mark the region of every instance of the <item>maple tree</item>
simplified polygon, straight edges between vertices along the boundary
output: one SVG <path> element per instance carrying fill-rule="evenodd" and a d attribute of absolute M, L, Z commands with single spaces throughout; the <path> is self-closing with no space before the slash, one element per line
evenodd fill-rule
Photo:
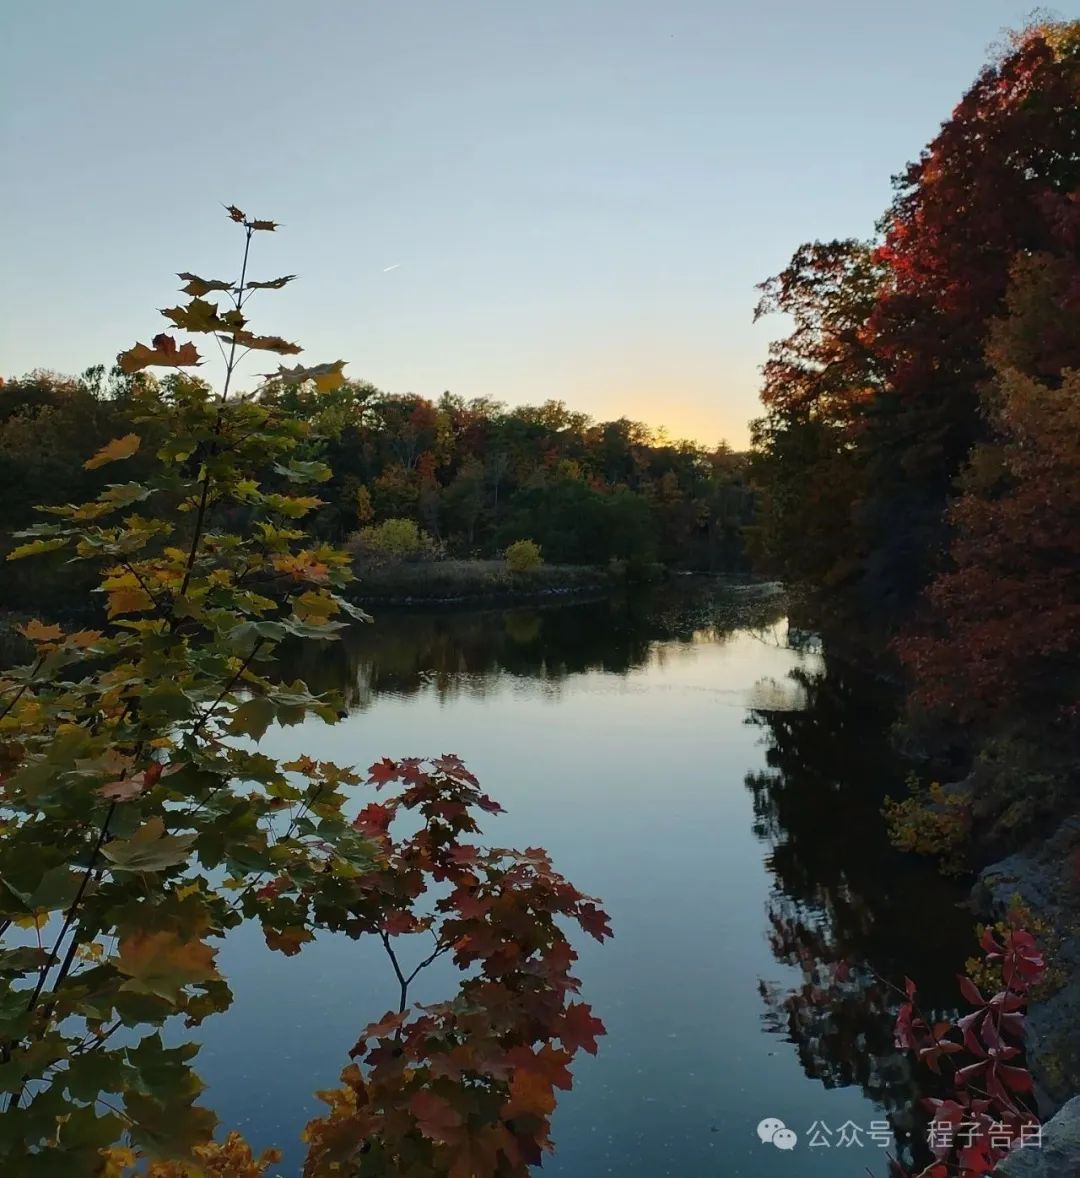
<path fill-rule="evenodd" d="M 128 385 L 135 430 L 107 442 L 83 463 L 89 473 L 140 460 L 140 479 L 106 484 L 86 503 L 49 505 L 46 520 L 23 530 L 8 561 L 54 552 L 97 569 L 107 621 L 91 630 L 31 620 L 20 629 L 33 657 L 0 676 L 0 920 L 8 939 L 0 952 L 0 1168 L 13 1173 L 185 1178 L 264 1175 L 279 1157 L 272 1149 L 257 1157 L 237 1133 L 215 1141 L 216 1116 L 199 1104 L 194 1043 L 174 1043 L 176 1024 L 191 1028 L 230 1006 L 231 992 L 217 965 L 217 943 L 243 920 L 259 922 L 269 949 L 294 955 L 320 931 L 378 938 L 399 986 L 399 1008 L 363 1031 L 340 1089 L 326 1093 L 331 1112 L 307 1126 L 307 1175 L 444 1174 L 496 1178 L 523 1175 L 549 1146 L 554 1090 L 570 1086 L 568 1066 L 579 1050 L 594 1051 L 603 1024 L 574 996 L 573 951 L 560 919 L 601 940 L 611 934 L 602 908 L 555 872 L 545 852 L 489 849 L 474 844 L 480 816 L 500 811 L 456 756 L 378 762 L 367 773 L 304 756 L 280 764 L 257 747 L 269 725 L 339 719 L 341 702 L 278 675 L 273 652 L 286 639 L 328 641 L 365 614 L 348 600 L 349 556 L 298 527 L 322 502 L 306 488 L 329 479 L 329 468 L 305 454 L 312 427 L 282 407 L 283 387 L 332 392 L 344 382 L 343 363 L 279 369 L 251 393 L 237 393 L 237 366 L 249 350 L 293 354 L 298 346 L 248 329 L 249 298 L 293 279 L 248 280 L 252 238 L 277 226 L 228 207 L 244 235 L 243 264 L 235 282 L 181 274 L 190 303 L 162 312 L 180 327 L 219 344 L 225 367 L 220 394 L 187 372 Z M 199 360 L 196 345 L 162 334 L 119 355 L 120 371 L 136 377 L 149 367 L 190 368 Z M 444 955 L 462 972 L 457 994 L 436 1007 L 411 1008 L 408 987 L 419 970 Z M 397 946 L 411 936 L 435 942 L 422 964 L 406 975 Z M 377 791 L 395 782 L 399 793 L 359 806 L 365 786 Z M 407 813 L 410 833 L 394 839 L 392 823 Z M 213 292 L 227 297 L 228 310 L 202 299 Z"/>

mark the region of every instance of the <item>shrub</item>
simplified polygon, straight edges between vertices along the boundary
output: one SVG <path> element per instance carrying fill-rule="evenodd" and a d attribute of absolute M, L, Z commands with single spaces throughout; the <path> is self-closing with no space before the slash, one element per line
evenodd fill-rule
<path fill-rule="evenodd" d="M 415 558 L 430 551 L 430 542 L 414 521 L 403 518 L 390 518 L 381 523 L 362 528 L 358 534 L 360 551 L 373 555 L 403 559 Z"/>
<path fill-rule="evenodd" d="M 940 856 L 940 868 L 947 874 L 962 872 L 968 867 L 965 851 L 971 829 L 970 798 L 958 788 L 948 789 L 936 781 L 923 788 L 912 775 L 908 780 L 909 797 L 899 800 L 887 796 L 883 809 L 891 842 L 901 851 Z"/>
<path fill-rule="evenodd" d="M 543 562 L 540 547 L 534 540 L 524 539 L 510 544 L 505 551 L 505 558 L 508 569 L 512 572 L 525 572 L 539 567 Z"/>

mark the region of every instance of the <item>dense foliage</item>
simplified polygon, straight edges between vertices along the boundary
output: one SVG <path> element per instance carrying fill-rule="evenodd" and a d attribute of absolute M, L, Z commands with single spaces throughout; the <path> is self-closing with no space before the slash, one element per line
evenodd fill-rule
<path fill-rule="evenodd" d="M 373 552 L 384 539 L 394 548 L 388 529 L 403 539 L 402 521 L 410 521 L 422 534 L 408 550 L 463 557 L 498 557 L 513 542 L 531 538 L 550 562 L 586 565 L 618 560 L 639 568 L 657 562 L 692 568 L 731 571 L 743 567 L 742 532 L 753 508 L 743 459 L 722 445 L 712 450 L 687 442 L 670 442 L 629 419 L 598 423 L 558 402 L 512 408 L 484 399 L 465 400 L 446 392 L 436 403 L 415 395 L 385 395 L 366 383 L 343 380 L 332 389 L 278 378 L 264 386 L 261 401 L 310 426 L 297 451 L 304 460 L 323 462 L 332 473 L 320 488 L 321 504 L 304 518 L 304 529 L 314 538 L 337 542 L 360 531 L 374 542 Z M 33 505 L 78 499 L 97 485 L 80 467 L 87 444 L 130 432 L 139 378 L 95 368 L 76 381 L 37 371 L 0 388 L 0 534 L 21 524 Z M 72 583 L 35 570 L 7 580 L 0 590 L 0 608 L 72 607 Z"/>
<path fill-rule="evenodd" d="M 1076 719 L 1080 690 L 1080 468 L 1077 366 L 1080 321 L 1080 23 L 1035 25 L 1017 36 L 981 74 L 919 160 L 902 173 L 876 242 L 837 241 L 802 246 L 785 272 L 765 284 L 759 312 L 791 315 L 794 330 L 772 346 L 763 392 L 765 414 L 755 425 L 753 467 L 762 492 L 762 514 L 752 537 L 759 561 L 816 596 L 819 610 L 853 630 L 889 636 L 912 678 L 918 714 L 980 739 L 1025 715 L 1060 730 Z"/>
<path fill-rule="evenodd" d="M 31 416 L 76 414 L 62 445 L 102 444 L 73 471 L 54 466 L 62 487 L 89 497 L 46 507 L 46 521 L 21 530 L 7 568 L 45 552 L 95 581 L 108 619 L 94 629 L 31 620 L 20 628 L 33 657 L 0 677 L 0 1094 L 0 1170 L 9 1174 L 254 1178 L 275 1162 L 273 1151 L 258 1158 L 237 1134 L 213 1141 L 216 1117 L 197 1102 L 201 1087 L 182 1031 L 229 1007 L 232 995 L 216 961 L 220 939 L 244 920 L 259 923 L 269 949 L 292 956 L 322 933 L 375 938 L 385 949 L 396 1007 L 374 1023 L 357 1014 L 359 1038 L 339 1088 L 321 1093 L 330 1110 L 306 1128 L 306 1175 L 448 1174 L 458 1178 L 523 1176 L 546 1149 L 555 1091 L 572 1083 L 567 1066 L 579 1050 L 594 1051 L 603 1025 L 574 996 L 573 951 L 562 925 L 578 925 L 599 940 L 611 934 L 601 908 L 555 872 L 544 851 L 487 849 L 473 843 L 482 817 L 500 811 L 456 756 L 377 762 L 366 773 L 304 756 L 282 764 L 257 748 L 269 725 L 339 719 L 341 701 L 285 679 L 273 654 L 282 641 L 330 641 L 361 613 L 342 593 L 351 578 L 348 555 L 306 534 L 301 522 L 323 504 L 308 488 L 331 478 L 330 469 L 306 456 L 312 429 L 261 388 L 240 394 L 236 367 L 249 351 L 296 354 L 298 345 L 252 332 L 246 320 L 252 294 L 290 281 L 251 282 L 246 271 L 252 238 L 275 227 L 229 208 L 246 241 L 240 278 L 220 281 L 181 274 L 190 301 L 162 313 L 185 331 L 221 344 L 226 367 L 220 393 L 187 372 L 161 382 L 139 377 L 150 366 L 189 370 L 201 361 L 196 346 L 163 333 L 119 356 L 122 379 L 101 402 L 83 386 L 40 395 Z M 414 1009 L 408 987 L 422 969 L 443 956 L 459 967 L 460 989 L 448 1002 Z M 275 383 L 332 391 L 342 380 L 342 363 L 278 370 Z M 102 482 L 119 464 L 128 481 Z"/>

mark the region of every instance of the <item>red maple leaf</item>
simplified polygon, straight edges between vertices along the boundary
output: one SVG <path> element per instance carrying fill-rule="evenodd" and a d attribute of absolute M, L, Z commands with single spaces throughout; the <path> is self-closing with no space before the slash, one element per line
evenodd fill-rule
<path fill-rule="evenodd" d="M 463 1121 L 461 1114 L 445 1099 L 426 1089 L 422 1089 L 413 1094 L 409 1107 L 416 1120 L 421 1133 L 433 1141 L 444 1144 L 451 1145 L 460 1140 Z"/>
<path fill-rule="evenodd" d="M 579 908 L 578 919 L 583 929 L 596 939 L 602 942 L 605 936 L 611 938 L 613 934 L 607 913 L 592 904 L 584 904 Z"/>
<path fill-rule="evenodd" d="M 353 828 L 372 837 L 378 837 L 386 834 L 390 822 L 394 815 L 394 807 L 372 802 L 362 809 L 352 823 Z"/>
<path fill-rule="evenodd" d="M 506 1055 L 507 1062 L 516 1069 L 535 1073 L 544 1077 L 547 1082 L 553 1086 L 568 1090 L 572 1087 L 572 1076 L 566 1065 L 572 1060 L 570 1051 L 553 1048 L 550 1044 L 546 1044 L 537 1051 L 523 1045 L 510 1049 Z"/>
<path fill-rule="evenodd" d="M 373 784 L 378 788 L 400 777 L 401 773 L 400 766 L 389 758 L 384 758 L 369 767 L 368 783 Z"/>
<path fill-rule="evenodd" d="M 597 1052 L 596 1036 L 605 1034 L 606 1030 L 602 1021 L 592 1016 L 591 1007 L 583 1003 L 571 1003 L 556 1023 L 558 1037 L 566 1050 L 573 1053 L 582 1048 L 594 1056 Z"/>

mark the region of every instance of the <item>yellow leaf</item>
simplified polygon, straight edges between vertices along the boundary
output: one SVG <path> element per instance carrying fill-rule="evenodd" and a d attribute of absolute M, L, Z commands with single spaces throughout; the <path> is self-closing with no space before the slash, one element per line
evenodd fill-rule
<path fill-rule="evenodd" d="M 67 640 L 74 645 L 81 649 L 85 649 L 94 645 L 98 640 L 102 638 L 102 632 L 94 630 L 84 630 L 69 635 Z"/>
<path fill-rule="evenodd" d="M 213 962 L 217 951 L 197 938 L 186 942 L 172 931 L 137 932 L 121 940 L 116 965 L 118 971 L 131 979 L 120 988 L 159 996 L 169 1000 L 174 999 L 184 986 L 216 979 L 220 976 Z"/>
<path fill-rule="evenodd" d="M 135 576 L 130 573 L 111 578 L 103 583 L 103 587 L 107 593 L 108 601 L 107 616 L 111 619 L 119 614 L 145 612 L 154 608 L 154 602 L 147 592 L 140 586 Z"/>
<path fill-rule="evenodd" d="M 268 281 L 254 281 L 246 283 L 246 289 L 282 289 L 289 282 L 295 279 L 297 275 L 287 275 L 276 279 Z"/>
<path fill-rule="evenodd" d="M 331 391 L 345 382 L 343 368 L 346 362 L 342 359 L 338 361 L 310 367 L 296 366 L 292 368 L 280 366 L 276 373 L 266 375 L 266 379 L 278 379 L 290 384 L 297 384 L 312 380 L 319 391 L 324 392 Z"/>
<path fill-rule="evenodd" d="M 29 622 L 17 627 L 18 631 L 29 640 L 36 642 L 44 642 L 59 639 L 62 635 L 62 631 L 59 625 L 46 625 L 36 618 Z"/>
<path fill-rule="evenodd" d="M 272 566 L 280 573 L 291 576 L 301 580 L 325 581 L 329 570 L 328 565 L 318 560 L 310 550 L 303 550 L 293 554 L 274 555 L 271 559 Z"/>
<path fill-rule="evenodd" d="M 250 349 L 275 351 L 281 354 L 299 354 L 303 349 L 299 345 L 285 341 L 282 337 L 272 336 L 258 336 L 248 331 L 239 328 L 230 332 L 222 337 L 226 342 L 234 342 L 239 346 Z"/>
<path fill-rule="evenodd" d="M 233 289 L 235 285 L 232 281 L 206 280 L 194 274 L 187 272 L 181 272 L 177 276 L 185 281 L 186 285 L 183 289 L 184 293 L 197 297 L 216 291 L 228 291 Z"/>
<path fill-rule="evenodd" d="M 194 298 L 186 305 L 161 310 L 161 314 L 172 321 L 178 327 L 189 332 L 211 332 L 225 330 L 231 327 L 243 327 L 243 320 L 237 323 L 234 316 L 230 321 L 219 315 L 217 305 L 200 298 Z"/>
<path fill-rule="evenodd" d="M 316 624 L 323 624 L 340 611 L 337 603 L 330 597 L 315 590 L 308 590 L 294 599 L 293 604 L 293 609 L 297 616 L 303 620 Z"/>
<path fill-rule="evenodd" d="M 118 354 L 117 362 L 123 372 L 130 375 L 151 365 L 177 367 L 198 365 L 201 361 L 198 352 L 190 342 L 178 347 L 175 339 L 163 333 L 153 338 L 151 347 L 138 343 L 126 352 Z"/>
<path fill-rule="evenodd" d="M 85 469 L 92 470 L 111 462 L 131 457 L 139 448 L 142 439 L 137 434 L 129 434 L 109 442 L 83 464 Z"/>

